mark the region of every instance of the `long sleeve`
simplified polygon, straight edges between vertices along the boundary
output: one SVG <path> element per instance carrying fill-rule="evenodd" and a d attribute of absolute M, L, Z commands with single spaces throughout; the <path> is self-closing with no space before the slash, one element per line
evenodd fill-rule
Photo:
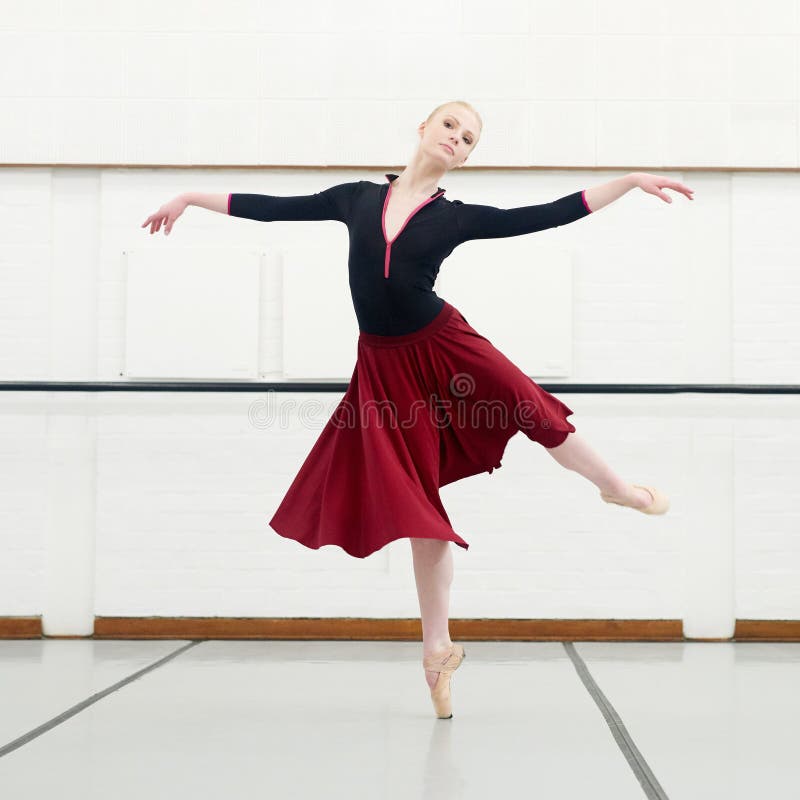
<path fill-rule="evenodd" d="M 262 221 L 336 220 L 347 223 L 349 217 L 352 198 L 359 181 L 336 185 L 314 194 L 297 196 L 277 196 L 261 194 L 230 193 L 228 197 L 228 215 Z"/>
<path fill-rule="evenodd" d="M 496 238 L 516 236 L 556 227 L 573 222 L 591 213 L 582 190 L 568 195 L 548 203 L 507 209 L 484 205 L 468 204 L 453 200 L 459 239 L 459 243 L 474 239 Z"/>

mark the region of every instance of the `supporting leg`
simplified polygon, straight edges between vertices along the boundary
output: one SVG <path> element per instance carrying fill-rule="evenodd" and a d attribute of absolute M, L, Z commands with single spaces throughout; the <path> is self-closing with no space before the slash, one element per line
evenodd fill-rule
<path fill-rule="evenodd" d="M 562 444 L 552 448 L 544 448 L 561 466 L 578 473 L 592 482 L 602 491 L 638 508 L 645 508 L 653 502 L 653 497 L 643 489 L 634 488 L 633 485 L 623 480 L 577 432 L 570 432 Z"/>
<path fill-rule="evenodd" d="M 453 577 L 453 556 L 450 542 L 441 540 L 420 538 L 410 538 L 423 633 L 423 657 L 436 652 L 441 652 L 452 645 L 448 626 L 450 588 Z M 432 689 L 441 673 L 426 671 L 426 680 Z"/>

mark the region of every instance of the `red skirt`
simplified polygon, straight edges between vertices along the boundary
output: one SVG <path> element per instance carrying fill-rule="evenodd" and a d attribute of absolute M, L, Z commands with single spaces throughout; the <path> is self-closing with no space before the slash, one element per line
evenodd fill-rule
<path fill-rule="evenodd" d="M 411 334 L 392 336 L 359 333 L 355 368 L 346 393 L 321 432 L 269 524 L 279 534 L 315 550 L 330 543 L 362 559 L 397 539 L 414 537 L 446 540 L 468 549 L 468 543 L 454 531 L 440 498 L 438 488 L 460 479 L 499 468 L 508 440 L 520 430 L 530 439 L 548 448 L 560 445 L 575 428 L 566 418 L 574 411 L 543 389 L 467 323 L 459 310 L 446 301 L 440 313 L 429 324 Z"/>

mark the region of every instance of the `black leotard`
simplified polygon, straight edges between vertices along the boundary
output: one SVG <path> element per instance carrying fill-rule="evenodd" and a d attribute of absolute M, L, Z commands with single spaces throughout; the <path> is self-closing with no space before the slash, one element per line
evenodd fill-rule
<path fill-rule="evenodd" d="M 442 262 L 458 245 L 469 240 L 517 236 L 563 225 L 577 220 L 591 213 L 582 190 L 548 203 L 507 209 L 447 200 L 441 187 L 411 213 L 391 243 L 386 240 L 385 213 L 391 190 L 391 181 L 398 176 L 389 172 L 385 185 L 363 180 L 339 184 L 312 195 L 295 196 L 231 193 L 228 197 L 228 215 L 262 221 L 307 220 L 337 220 L 346 224 L 349 232 L 349 284 L 360 331 L 381 335 L 403 335 L 417 330 L 434 320 L 445 302 L 432 290 Z"/>

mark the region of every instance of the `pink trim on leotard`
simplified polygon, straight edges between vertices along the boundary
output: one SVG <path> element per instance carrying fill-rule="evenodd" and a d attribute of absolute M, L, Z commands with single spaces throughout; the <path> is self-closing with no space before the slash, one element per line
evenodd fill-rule
<path fill-rule="evenodd" d="M 228 197 L 227 210 L 228 215 L 230 215 L 230 211 L 231 203 L 232 193 L 229 193 Z"/>
<path fill-rule="evenodd" d="M 386 212 L 391 192 L 392 186 L 390 180 L 383 208 L 381 221 L 382 225 L 383 234 L 386 245 L 384 268 L 384 277 L 388 279 L 389 275 L 391 247 L 394 241 L 396 241 L 411 218 L 424 206 L 444 194 L 444 190 L 431 196 L 416 207 L 406 219 L 392 241 L 389 241 L 387 237 L 385 223 Z"/>
<path fill-rule="evenodd" d="M 585 195 L 585 191 L 587 190 L 582 190 L 581 194 L 581 198 L 586 209 L 589 213 L 593 213 L 592 212 L 586 200 Z"/>

